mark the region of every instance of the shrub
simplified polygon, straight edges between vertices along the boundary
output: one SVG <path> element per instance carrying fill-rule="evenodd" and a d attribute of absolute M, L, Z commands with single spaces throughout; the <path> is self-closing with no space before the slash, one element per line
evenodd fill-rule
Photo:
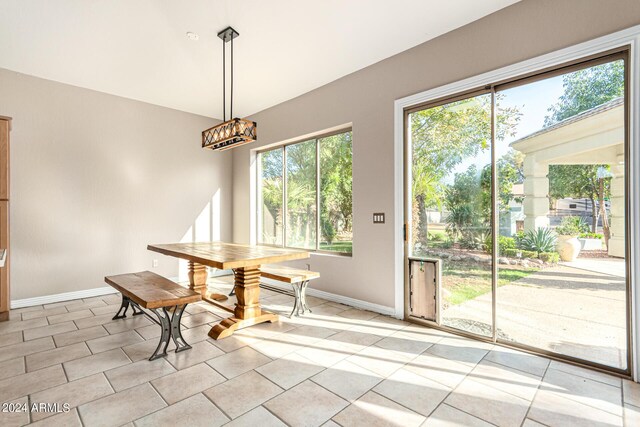
<path fill-rule="evenodd" d="M 556 232 L 560 235 L 564 235 L 577 236 L 583 233 L 588 233 L 590 229 L 588 223 L 581 217 L 573 216 L 563 217 L 560 226 L 556 227 Z"/>
<path fill-rule="evenodd" d="M 581 238 L 599 239 L 603 239 L 603 234 L 600 233 L 596 233 L 588 232 L 586 233 L 582 233 L 578 236 Z"/>
<path fill-rule="evenodd" d="M 501 253 L 502 256 L 511 257 L 517 257 L 519 252 L 521 252 L 520 250 L 514 249 L 507 249 Z"/>
<path fill-rule="evenodd" d="M 435 242 L 442 241 L 445 239 L 445 234 L 441 232 L 429 232 L 428 235 L 428 239 Z"/>
<path fill-rule="evenodd" d="M 452 247 L 453 245 L 453 241 L 449 239 L 445 239 L 440 245 L 440 247 L 444 249 L 448 249 Z"/>
<path fill-rule="evenodd" d="M 529 230 L 525 235 L 520 242 L 521 247 L 525 250 L 537 253 L 548 252 L 552 252 L 555 248 L 557 239 L 555 233 L 551 230 L 547 228 L 541 228 L 534 230 Z"/>
<path fill-rule="evenodd" d="M 470 250 L 477 249 L 477 245 L 478 246 L 476 241 L 472 235 L 463 235 L 461 239 L 459 240 L 459 244 L 461 248 Z"/>
<path fill-rule="evenodd" d="M 514 238 L 503 236 L 498 236 L 498 250 L 500 255 L 505 254 L 505 251 L 516 248 L 516 243 Z M 491 254 L 493 249 L 492 242 L 492 238 L 489 234 L 485 241 L 485 251 Z"/>
<path fill-rule="evenodd" d="M 542 261 L 554 264 L 559 262 L 559 254 L 556 252 L 542 252 L 544 253 L 540 253 L 538 257 L 539 257 Z"/>
<path fill-rule="evenodd" d="M 337 234 L 332 222 L 322 217 L 321 218 L 322 237 L 326 238 L 327 243 L 332 244 Z"/>
<path fill-rule="evenodd" d="M 524 258 L 537 258 L 538 256 L 537 252 L 519 249 L 506 249 L 505 251 L 500 254 L 503 256 L 515 258 L 517 257 Z"/>
<path fill-rule="evenodd" d="M 485 243 L 490 231 L 477 227 L 479 228 L 473 229 L 467 229 L 462 232 L 459 240 L 460 248 L 473 250 L 480 249 L 485 249 Z"/>

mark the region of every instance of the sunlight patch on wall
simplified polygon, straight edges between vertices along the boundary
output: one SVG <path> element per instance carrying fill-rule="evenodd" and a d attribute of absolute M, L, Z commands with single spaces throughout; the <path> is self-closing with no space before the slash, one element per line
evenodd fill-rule
<path fill-rule="evenodd" d="M 219 188 L 207 204 L 203 208 L 196 218 L 193 225 L 187 230 L 180 241 L 180 243 L 218 241 L 221 237 L 221 228 L 220 223 L 221 219 L 220 208 L 221 210 L 220 202 L 221 198 Z M 179 263 L 178 277 L 179 281 L 188 281 L 188 264 L 186 260 L 180 260 Z"/>

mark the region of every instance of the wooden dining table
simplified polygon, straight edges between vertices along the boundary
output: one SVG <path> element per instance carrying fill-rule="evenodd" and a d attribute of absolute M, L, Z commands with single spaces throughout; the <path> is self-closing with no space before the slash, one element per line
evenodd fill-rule
<path fill-rule="evenodd" d="M 166 255 L 187 260 L 188 264 L 189 287 L 193 290 L 199 292 L 204 300 L 232 312 L 233 316 L 223 320 L 209 331 L 209 336 L 215 339 L 221 339 L 231 335 L 235 330 L 261 323 L 277 321 L 279 315 L 261 309 L 259 298 L 260 289 L 261 265 L 300 259 L 309 258 L 310 254 L 306 251 L 254 245 L 248 245 L 220 242 L 150 244 L 146 249 Z M 224 295 L 211 292 L 207 289 L 207 266 L 225 270 L 232 269 L 234 273 L 234 287 L 237 301 L 233 310 L 220 303 L 228 298 Z"/>

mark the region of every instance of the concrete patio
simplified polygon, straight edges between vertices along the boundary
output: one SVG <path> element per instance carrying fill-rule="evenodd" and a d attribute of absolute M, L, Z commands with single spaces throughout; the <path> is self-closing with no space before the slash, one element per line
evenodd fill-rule
<path fill-rule="evenodd" d="M 624 277 L 610 275 L 599 272 L 595 260 L 588 260 L 592 263 L 591 271 L 562 265 L 538 271 L 525 278 L 498 288 L 497 309 L 497 327 L 501 335 L 515 342 L 576 357 L 619 368 L 626 367 L 625 288 Z M 491 316 L 491 294 L 484 295 L 444 311 L 443 318 L 461 318 L 483 322 Z"/>

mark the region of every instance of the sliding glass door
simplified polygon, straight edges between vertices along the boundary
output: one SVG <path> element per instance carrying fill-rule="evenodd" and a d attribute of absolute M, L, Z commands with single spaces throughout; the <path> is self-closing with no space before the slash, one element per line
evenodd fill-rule
<path fill-rule="evenodd" d="M 484 93 L 409 113 L 411 146 L 412 212 L 411 255 L 442 259 L 441 308 L 441 321 L 443 325 L 484 336 L 492 337 L 492 257 L 482 249 L 491 236 L 491 94 Z"/>
<path fill-rule="evenodd" d="M 485 90 L 410 109 L 406 114 L 406 179 L 408 238 L 407 257 L 436 262 L 439 269 L 438 325 L 482 338 L 627 373 L 629 357 L 628 231 L 627 158 L 626 52 L 620 53 L 489 86 Z"/>

